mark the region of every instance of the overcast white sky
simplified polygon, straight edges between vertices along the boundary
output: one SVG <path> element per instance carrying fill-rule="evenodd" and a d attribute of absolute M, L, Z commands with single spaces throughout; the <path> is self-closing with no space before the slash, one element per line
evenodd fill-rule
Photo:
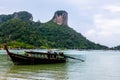
<path fill-rule="evenodd" d="M 53 16 L 55 11 L 60 10 L 64 10 L 68 12 L 68 22 L 69 26 L 73 28 L 75 30 L 83 35 L 88 39 L 93 42 L 97 43 L 111 47 L 115 46 L 120 45 L 120 0 L 0 0 L 0 14 L 11 14 L 14 12 L 23 11 L 27 11 L 33 14 L 34 20 L 39 20 L 42 22 L 46 22 L 50 20 Z"/>

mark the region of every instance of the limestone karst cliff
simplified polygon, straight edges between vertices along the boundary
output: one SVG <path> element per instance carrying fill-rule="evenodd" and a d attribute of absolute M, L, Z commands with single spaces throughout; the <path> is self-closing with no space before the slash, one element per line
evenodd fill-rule
<path fill-rule="evenodd" d="M 4 22 L 9 20 L 18 18 L 19 19 L 26 21 L 32 21 L 33 19 L 32 14 L 28 13 L 30 12 L 25 11 L 21 11 L 19 12 L 14 12 L 13 14 L 5 15 L 0 15 L 0 22 Z"/>
<path fill-rule="evenodd" d="M 58 24 L 59 25 L 68 25 L 68 13 L 66 11 L 60 10 L 58 11 L 56 11 L 52 19 L 52 21 Z"/>

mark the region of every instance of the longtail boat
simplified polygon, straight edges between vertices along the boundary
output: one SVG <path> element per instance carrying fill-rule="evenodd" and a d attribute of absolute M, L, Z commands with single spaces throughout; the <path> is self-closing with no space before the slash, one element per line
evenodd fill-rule
<path fill-rule="evenodd" d="M 6 51 L 7 53 L 8 54 L 15 65 L 27 65 L 42 64 L 47 64 L 58 63 L 62 63 L 66 62 L 66 58 L 63 52 L 57 52 L 59 53 L 55 52 L 54 53 L 46 52 L 40 52 L 26 51 L 24 55 L 20 54 L 16 54 L 12 52 L 9 51 L 6 44 L 4 44 L 3 47 Z"/>

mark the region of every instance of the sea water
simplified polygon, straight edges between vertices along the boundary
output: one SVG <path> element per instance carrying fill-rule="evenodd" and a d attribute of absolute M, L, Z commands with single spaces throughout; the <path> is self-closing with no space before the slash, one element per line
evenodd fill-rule
<path fill-rule="evenodd" d="M 0 80 L 120 80 L 120 51 L 106 50 L 70 50 L 61 50 L 67 55 L 76 58 L 85 60 L 85 62 L 82 62 L 78 60 L 72 59 L 68 59 L 66 63 L 49 64 L 35 65 L 14 65 L 10 59 L 9 57 L 4 50 L 0 50 Z M 24 51 L 22 50 L 10 50 L 15 53 L 20 54 L 18 53 L 23 54 Z M 42 50 L 37 50 L 40 51 Z M 43 49 L 42 51 L 44 51 Z"/>

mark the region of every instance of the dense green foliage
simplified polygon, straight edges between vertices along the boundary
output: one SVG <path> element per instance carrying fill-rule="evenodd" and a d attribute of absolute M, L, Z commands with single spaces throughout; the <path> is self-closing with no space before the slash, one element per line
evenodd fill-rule
<path fill-rule="evenodd" d="M 118 46 L 111 48 L 115 50 L 120 50 L 120 45 Z"/>
<path fill-rule="evenodd" d="M 88 40 L 79 33 L 78 33 L 74 30 L 71 28 L 67 26 L 61 25 L 61 26 L 51 21 L 47 22 L 48 23 L 43 23 L 31 21 L 30 20 L 26 21 L 25 21 L 21 19 L 15 18 L 16 19 L 11 19 L 7 21 L 0 23 L 0 44 L 6 43 L 13 48 L 13 47 L 16 48 L 54 48 L 71 49 L 75 49 L 73 48 L 82 49 L 107 49 L 107 47 L 97 44 L 94 43 Z M 24 18 L 26 17 L 23 14 Z"/>

